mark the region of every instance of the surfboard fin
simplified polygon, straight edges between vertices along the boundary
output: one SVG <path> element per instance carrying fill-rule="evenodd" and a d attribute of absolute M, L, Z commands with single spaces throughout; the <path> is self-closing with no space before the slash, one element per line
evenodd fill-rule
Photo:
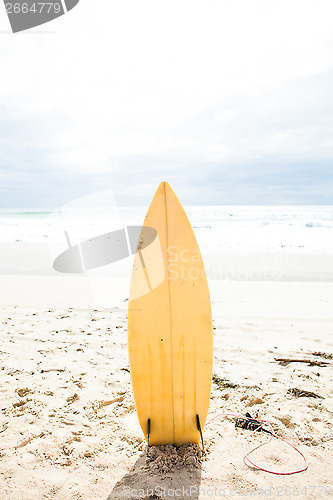
<path fill-rule="evenodd" d="M 150 433 L 151 427 L 151 421 L 150 417 L 147 421 L 147 436 L 148 448 L 149 446 Z"/>
<path fill-rule="evenodd" d="M 200 422 L 200 418 L 198 414 L 196 414 L 196 419 L 197 429 L 198 429 L 200 433 L 202 446 L 202 450 L 205 451 L 204 447 L 204 443 L 203 438 L 202 430 Z"/>

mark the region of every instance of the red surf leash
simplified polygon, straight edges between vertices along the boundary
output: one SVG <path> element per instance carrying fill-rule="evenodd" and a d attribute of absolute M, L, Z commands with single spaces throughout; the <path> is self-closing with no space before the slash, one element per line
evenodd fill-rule
<path fill-rule="evenodd" d="M 250 466 L 268 473 L 279 475 L 291 475 L 305 471 L 308 467 L 307 461 L 304 455 L 298 448 L 288 441 L 274 433 L 273 430 L 268 430 L 264 428 L 264 424 L 270 424 L 274 423 L 268 420 L 253 419 L 248 412 L 245 416 L 230 413 L 223 413 L 217 415 L 207 422 L 207 425 L 217 418 L 223 416 L 230 416 L 236 419 L 235 426 L 240 428 L 253 430 L 244 444 L 244 455 L 243 459 L 245 464 L 250 467 Z M 247 445 L 250 439 L 255 433 L 261 431 L 268 433 L 271 437 L 274 437 L 284 442 L 293 448 L 296 452 L 300 454 L 304 461 L 304 464 L 303 468 L 285 472 L 273 471 L 259 466 L 249 459 L 249 454 L 253 452 L 257 447 L 247 452 Z"/>

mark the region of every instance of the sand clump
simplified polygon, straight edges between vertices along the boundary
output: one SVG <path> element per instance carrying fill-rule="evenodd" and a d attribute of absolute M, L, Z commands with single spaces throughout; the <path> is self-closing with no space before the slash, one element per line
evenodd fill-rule
<path fill-rule="evenodd" d="M 115 486 L 109 496 L 107 500 L 122 500 L 130 498 L 137 500 L 142 500 L 148 498 L 170 498 L 175 496 L 181 500 L 189 497 L 193 499 L 198 498 L 199 487 L 201 479 L 202 467 L 201 463 L 202 453 L 199 445 L 191 444 L 185 444 L 177 448 L 172 445 L 166 445 L 147 447 L 134 464 L 131 469 Z"/>
<path fill-rule="evenodd" d="M 172 445 L 153 446 L 147 449 L 146 469 L 153 474 L 163 474 L 178 469 L 191 467 L 196 468 L 200 467 L 202 458 L 202 452 L 199 446 L 195 444 L 185 444 L 177 448 Z"/>

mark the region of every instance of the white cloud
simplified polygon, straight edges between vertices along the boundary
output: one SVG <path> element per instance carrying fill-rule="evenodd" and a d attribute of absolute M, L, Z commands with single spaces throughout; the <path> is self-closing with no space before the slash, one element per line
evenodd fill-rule
<path fill-rule="evenodd" d="M 331 1 L 304 1 L 190 0 L 163 2 L 129 0 L 125 2 L 82 1 L 67 15 L 35 30 L 55 32 L 33 35 L 33 31 L 20 34 L 1 35 L 0 126 L 5 130 L 11 123 L 12 130 L 2 137 L 2 169 L 17 167 L 17 157 L 29 167 L 30 151 L 38 151 L 39 163 L 34 167 L 89 175 L 104 175 L 111 171 L 120 182 L 120 170 L 125 167 L 134 172 L 136 161 L 142 173 L 156 171 L 156 178 L 168 172 L 190 181 L 195 162 L 244 162 L 274 155 L 291 155 L 298 159 L 307 155 L 332 157 L 331 121 L 327 119 L 324 102 L 332 102 L 328 84 L 321 95 L 311 95 L 311 85 L 319 89 L 319 78 L 332 82 L 329 70 L 333 63 L 332 23 L 333 5 Z M 157 158 L 155 165 L 141 165 L 146 157 Z M 8 22 L 3 12 L 0 29 L 8 29 Z M 315 106 L 321 102 L 320 117 L 315 117 Z M 170 158 L 169 168 L 160 160 Z M 124 175 L 124 182 L 131 183 L 131 177 Z"/>

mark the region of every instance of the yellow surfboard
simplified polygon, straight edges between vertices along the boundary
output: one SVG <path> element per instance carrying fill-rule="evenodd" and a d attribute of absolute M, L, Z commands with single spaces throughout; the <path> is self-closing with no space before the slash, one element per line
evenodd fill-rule
<path fill-rule="evenodd" d="M 212 317 L 208 286 L 201 254 L 192 228 L 182 206 L 168 183 L 162 182 L 158 188 L 146 216 L 134 260 L 129 299 L 128 330 L 129 361 L 134 398 L 139 421 L 149 445 L 173 444 L 179 446 L 185 443 L 199 443 L 201 430 L 207 417 L 211 387 L 213 350 Z M 150 233 L 148 227 L 157 230 L 157 236 L 151 244 L 145 245 L 145 235 Z"/>

